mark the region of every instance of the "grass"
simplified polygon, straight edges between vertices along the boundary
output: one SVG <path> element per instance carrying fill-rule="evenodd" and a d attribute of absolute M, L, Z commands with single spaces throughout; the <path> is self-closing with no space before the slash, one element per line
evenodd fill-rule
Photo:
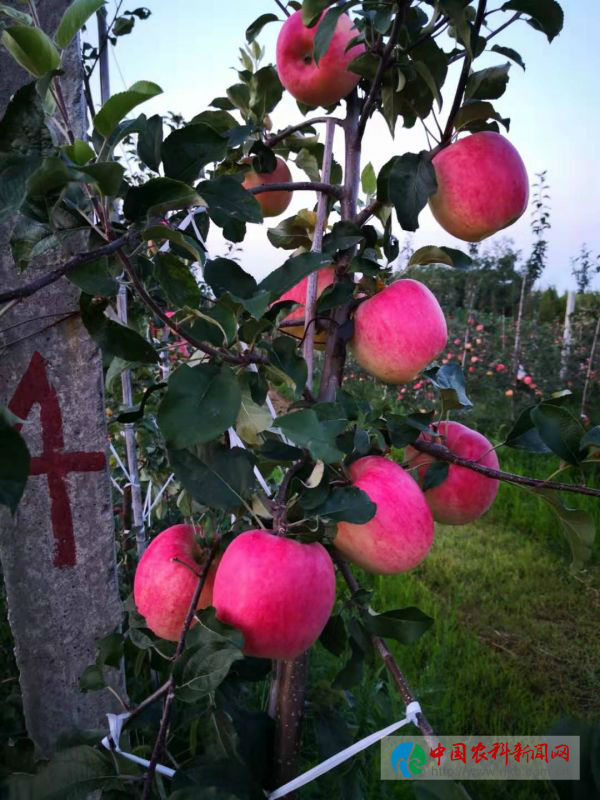
<path fill-rule="evenodd" d="M 435 730 L 441 734 L 538 735 L 548 731 L 561 717 L 573 716 L 600 721 L 600 638 L 597 633 L 600 604 L 600 563 L 598 543 L 586 574 L 575 576 L 569 572 L 570 550 L 553 514 L 533 495 L 503 484 L 494 507 L 480 523 L 460 527 L 438 526 L 434 547 L 425 562 L 411 573 L 393 578 L 360 576 L 361 582 L 374 590 L 372 605 L 377 610 L 416 605 L 435 619 L 434 625 L 415 645 L 394 647 L 398 661 Z M 382 686 L 379 663 L 368 668 L 361 685 L 350 700 L 360 724 L 355 739 L 402 717 L 403 706 Z M 555 797 L 551 786 L 536 782 L 478 782 L 466 786 L 476 800 L 535 800 Z M 410 787 L 379 780 L 379 751 L 377 746 L 361 757 L 368 776 L 365 792 L 368 798 L 412 798 Z M 531 475 L 547 475 L 553 468 L 520 453 L 502 454 L 503 468 Z M 300 794 L 300 798 L 325 798 L 335 791 L 335 776 Z M 336 665 L 319 656 L 313 675 L 325 682 L 335 674 Z M 600 503 L 590 498 L 574 498 L 573 505 L 588 508 L 600 522 Z"/>

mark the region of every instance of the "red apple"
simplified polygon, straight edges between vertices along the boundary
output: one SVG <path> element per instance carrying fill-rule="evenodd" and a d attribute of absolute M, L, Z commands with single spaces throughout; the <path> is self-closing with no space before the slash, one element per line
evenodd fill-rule
<path fill-rule="evenodd" d="M 242 186 L 248 190 L 258 185 L 286 182 L 290 182 L 292 179 L 291 173 L 287 164 L 282 158 L 276 157 L 277 165 L 274 171 L 270 173 L 258 173 L 252 169 L 246 173 Z M 282 190 L 280 191 L 261 192 L 254 195 L 262 209 L 263 217 L 272 217 L 277 216 L 284 212 L 290 204 L 293 192 Z"/>
<path fill-rule="evenodd" d="M 346 49 L 350 41 L 357 36 L 358 32 L 348 14 L 342 14 L 339 18 L 328 48 L 317 65 L 313 58 L 313 46 L 316 33 L 323 20 L 323 15 L 317 24 L 310 28 L 303 25 L 300 9 L 292 14 L 285 22 L 278 36 L 276 54 L 277 71 L 281 82 L 295 99 L 310 106 L 330 106 L 347 96 L 358 84 L 359 76 L 348 70 L 349 63 L 365 51 L 365 46 L 361 43 Z"/>
<path fill-rule="evenodd" d="M 196 543 L 194 528 L 190 525 L 178 524 L 163 531 L 153 539 L 138 563 L 134 581 L 134 600 L 138 611 L 146 620 L 147 626 L 159 637 L 174 641 L 178 639 L 198 581 L 197 575 L 201 572 L 208 553 Z M 213 562 L 197 606 L 200 610 L 212 604 L 213 586 L 217 563 Z"/>
<path fill-rule="evenodd" d="M 296 302 L 300 305 L 290 313 L 283 321 L 287 323 L 297 320 L 304 320 L 304 314 L 308 277 L 306 277 L 292 288 L 283 294 L 276 302 L 289 301 L 291 300 Z M 329 266 L 320 269 L 317 274 L 317 297 L 319 297 L 326 288 L 334 282 L 335 278 L 335 267 Z M 286 326 L 281 328 L 282 332 L 290 335 L 298 339 L 302 339 L 304 335 L 304 325 L 300 324 L 292 327 Z M 315 333 L 315 344 L 321 346 L 325 343 L 327 336 L 327 331 L 320 331 Z"/>
<path fill-rule="evenodd" d="M 354 485 L 365 491 L 377 508 L 375 516 L 368 523 L 358 524 L 346 522 L 338 523 L 334 546 L 347 558 L 367 571 L 380 574 L 394 574 L 410 570 L 422 561 L 428 553 L 433 541 L 434 523 L 423 493 L 414 479 L 401 466 L 381 456 L 367 456 L 356 461 L 350 466 L 349 473 Z"/>
<path fill-rule="evenodd" d="M 429 198 L 429 204 L 436 220 L 451 235 L 465 241 L 477 242 L 509 226 L 521 217 L 527 207 L 529 188 L 527 172 L 519 153 L 509 141 L 499 134 L 491 131 L 484 131 L 467 136 L 440 151 L 433 160 L 438 186 L 437 192 Z"/>
<path fill-rule="evenodd" d="M 425 492 L 425 498 L 436 521 L 453 525 L 465 524 L 476 519 L 486 512 L 495 499 L 498 489 L 498 481 L 459 465 L 451 464 L 446 480 L 438 486 Z M 447 438 L 442 441 L 450 451 L 461 457 L 495 469 L 499 467 L 498 458 L 489 441 L 481 434 L 457 422 L 441 422 L 436 430 Z M 429 455 L 408 446 L 405 451 L 405 457 L 409 462 L 411 467 L 418 467 L 418 473 L 422 479 L 428 467 L 435 460 Z M 432 435 L 420 434 L 425 441 L 433 441 Z"/>
<path fill-rule="evenodd" d="M 239 629 L 245 637 L 244 652 L 248 655 L 277 659 L 293 659 L 310 647 L 320 635 L 331 613 L 335 599 L 336 585 L 334 569 L 331 559 L 324 547 L 319 543 L 305 544 L 261 530 L 249 530 L 236 537 L 226 550 L 217 570 L 213 593 L 213 602 L 218 619 Z"/>
<path fill-rule="evenodd" d="M 435 297 L 425 285 L 412 279 L 402 279 L 393 283 L 360 305 L 354 314 L 354 332 L 351 344 L 356 360 L 361 367 L 384 382 L 396 384 L 408 383 L 445 348 L 447 341 L 447 328 L 444 315 Z"/>

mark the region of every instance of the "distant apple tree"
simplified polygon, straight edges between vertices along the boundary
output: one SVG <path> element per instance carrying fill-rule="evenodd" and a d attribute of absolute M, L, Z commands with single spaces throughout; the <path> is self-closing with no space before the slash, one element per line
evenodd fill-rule
<path fill-rule="evenodd" d="M 134 403 L 109 419 L 115 442 L 124 423 L 135 423 L 143 472 L 162 484 L 174 473 L 163 504 L 162 529 L 140 560 L 134 595 L 126 599 L 127 623 L 99 646 L 98 659 L 82 677 L 82 690 L 103 688 L 107 669 L 125 659 L 132 709 L 120 746 L 150 760 L 145 770 L 81 737 L 36 774 L 30 759 L 9 782 L 11 798 L 81 797 L 94 788 L 105 798 L 260 798 L 301 772 L 307 757 L 314 762 L 344 747 L 352 738 L 340 705 L 351 718 L 350 692 L 360 683 L 364 660 L 381 659 L 387 675 L 372 697 L 415 698 L 385 640 L 411 644 L 431 626 L 432 620 L 416 608 L 374 610 L 350 563 L 382 575 L 403 572 L 423 560 L 432 544 L 434 519 L 457 525 L 481 515 L 494 500 L 498 479 L 529 488 L 557 512 L 579 570 L 589 557 L 594 534 L 590 517 L 563 502 L 565 492 L 600 495 L 590 486 L 503 473 L 491 442 L 463 424 L 471 405 L 459 365 L 435 363 L 446 344 L 446 319 L 434 295 L 411 276 L 391 280 L 400 231 L 414 231 L 427 202 L 443 228 L 466 241 L 478 241 L 510 224 L 526 210 L 529 181 L 522 160 L 506 136 L 510 120 L 495 105 L 507 88 L 511 69 L 525 68 L 522 56 L 506 43 L 512 26 L 527 24 L 551 41 L 562 31 L 563 13 L 555 0 L 364 0 L 277 2 L 248 27 L 235 82 L 190 120 L 167 127 L 160 115 L 130 114 L 162 89 L 142 80 L 94 109 L 88 140 L 75 139 L 61 85 L 61 58 L 67 46 L 102 4 L 101 0 L 74 0 L 56 32 L 39 28 L 33 4 L 22 11 L 0 4 L 2 44 L 33 79 L 13 96 L 0 124 L 0 214 L 16 216 L 11 245 L 17 273 L 57 246 L 76 253 L 20 287 L 0 286 L 0 312 L 56 280 L 68 279 L 81 288 L 80 318 L 105 357 L 108 385 L 126 367 L 134 372 Z M 556 391 L 523 409 L 502 445 L 558 455 L 564 467 L 586 468 L 600 444 L 600 427 L 585 431 L 556 377 Z M 425 414 L 387 402 L 363 403 L 343 381 L 348 350 L 365 370 L 393 387 L 423 375 L 437 393 L 437 411 Z M 0 417 L 0 502 L 16 510 L 29 474 L 29 453 L 9 414 Z M 265 231 L 269 242 L 288 254 L 280 267 L 258 282 L 243 261 L 246 229 L 284 211 L 293 193 L 301 193 L 308 206 Z M 388 157 L 379 173 L 360 160 L 363 140 L 373 117 L 381 114 L 389 130 Z M 432 245 L 413 252 L 408 265 L 468 269 L 472 259 L 465 251 Z M 317 640 L 337 666 L 328 686 L 307 686 L 307 648 Z M 297 100 L 298 120 L 275 132 L 270 119 L 286 90 Z M 360 767 L 353 760 L 336 787 L 342 797 L 363 797 Z M 280 23 L 276 68 L 256 40 L 264 26 Z M 404 153 L 394 137 L 419 124 L 424 130 L 423 150 Z M 232 247 L 229 258 L 210 256 L 205 239 L 215 225 Z M 309 698 L 318 736 L 301 752 L 300 731 Z M 120 325 L 114 312 L 119 283 L 128 289 L 131 324 Z M 130 595 L 139 554 L 123 545 L 124 585 Z M 420 713 L 419 730 L 433 743 L 435 722 Z M 132 174 L 122 161 L 122 143 L 140 159 Z M 344 141 L 343 165 L 331 157 L 334 133 Z M 209 15 L 201 18 L 199 45 L 211 34 Z M 388 456 L 408 446 L 404 470 Z M 498 56 L 498 63 L 478 68 L 482 54 Z M 120 18 L 120 33 L 144 10 Z M 173 780 L 156 771 L 160 763 L 176 770 Z"/>

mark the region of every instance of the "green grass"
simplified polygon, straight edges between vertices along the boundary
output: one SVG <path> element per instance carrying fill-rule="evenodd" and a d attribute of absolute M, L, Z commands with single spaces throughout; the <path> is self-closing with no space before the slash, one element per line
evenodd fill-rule
<path fill-rule="evenodd" d="M 436 732 L 441 734 L 536 735 L 544 733 L 563 716 L 576 716 L 595 721 L 600 720 L 600 638 L 597 633 L 600 604 L 600 561 L 597 541 L 594 556 L 584 575 L 574 576 L 569 572 L 570 550 L 554 516 L 535 496 L 504 484 L 493 508 L 480 523 L 466 526 L 438 526 L 433 550 L 420 567 L 404 576 L 371 578 L 360 574 L 361 583 L 374 589 L 372 604 L 377 611 L 416 605 L 435 619 L 434 626 L 414 645 L 393 647 L 399 663 Z M 404 707 L 382 683 L 380 664 L 371 665 L 342 715 L 353 716 L 349 706 L 359 721 L 356 739 L 401 717 Z M 466 787 L 477 800 L 535 800 L 555 797 L 551 786 L 535 782 L 471 782 Z M 361 757 L 367 776 L 366 795 L 370 798 L 412 798 L 410 787 L 379 780 L 379 750 L 377 746 Z M 522 454 L 502 453 L 503 468 L 531 475 L 547 475 L 553 468 Z M 312 675 L 324 684 L 333 677 L 339 664 L 319 654 Z M 327 798 L 335 789 L 339 774 L 300 794 L 300 798 Z M 598 521 L 600 505 L 596 500 L 574 497 L 573 505 L 590 509 Z"/>

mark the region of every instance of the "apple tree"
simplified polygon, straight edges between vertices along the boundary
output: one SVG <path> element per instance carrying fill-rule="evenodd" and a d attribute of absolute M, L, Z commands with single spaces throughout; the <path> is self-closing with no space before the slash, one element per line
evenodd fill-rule
<path fill-rule="evenodd" d="M 600 495 L 588 486 L 505 473 L 490 440 L 467 426 L 470 401 L 460 368 L 435 363 L 448 338 L 444 313 L 433 293 L 412 277 L 391 280 L 400 231 L 415 231 L 427 203 L 442 228 L 466 242 L 479 241 L 513 223 L 526 211 L 529 187 L 526 166 L 508 137 L 509 122 L 500 106 L 512 69 L 525 68 L 522 56 L 508 45 L 511 26 L 528 24 L 551 43 L 563 26 L 563 13 L 556 0 L 374 0 L 278 2 L 248 26 L 236 82 L 190 120 L 167 131 L 162 117 L 138 113 L 139 106 L 162 91 L 155 83 L 140 81 L 94 110 L 88 140 L 75 138 L 61 90 L 61 52 L 102 3 L 74 0 L 57 31 L 43 31 L 31 15 L 0 6 L 3 43 L 33 82 L 14 96 L 0 124 L 1 213 L 18 213 L 11 246 L 22 270 L 46 248 L 82 237 L 77 253 L 23 287 L 1 287 L 0 303 L 26 303 L 41 287 L 66 278 L 81 288 L 79 313 L 112 378 L 127 367 L 134 373 L 134 405 L 110 419 L 114 438 L 123 423 L 135 423 L 146 472 L 163 481 L 174 474 L 162 526 L 137 565 L 126 545 L 123 553 L 127 622 L 99 647 L 98 659 L 82 681 L 85 690 L 103 686 L 105 669 L 126 659 L 132 710 L 124 725 L 121 746 L 148 758 L 148 768 L 126 762 L 109 739 L 107 752 L 82 739 L 57 755 L 44 770 L 12 781 L 13 796 L 50 797 L 59 785 L 72 798 L 84 783 L 107 797 L 190 798 L 208 790 L 213 797 L 258 798 L 301 772 L 300 736 L 311 647 L 325 648 L 339 664 L 329 698 L 360 683 L 363 661 L 380 658 L 389 678 L 384 691 L 408 704 L 415 699 L 385 639 L 411 644 L 433 623 L 416 608 L 373 610 L 359 574 L 397 575 L 420 564 L 434 543 L 434 523 L 461 524 L 476 519 L 494 502 L 499 479 L 529 488 L 555 509 L 579 567 L 588 559 L 594 533 L 590 518 L 562 501 L 565 492 Z M 591 449 L 600 445 L 600 430 L 586 430 L 568 408 L 568 394 L 559 391 L 522 410 L 503 445 L 558 455 L 566 465 L 586 466 Z M 408 407 L 399 415 L 388 402 L 363 403 L 343 383 L 349 357 L 380 382 L 399 386 L 422 374 L 440 398 L 435 415 Z M 244 263 L 243 243 L 248 227 L 284 213 L 294 192 L 306 198 L 306 209 L 272 223 L 266 237 L 282 254 L 282 265 L 258 282 Z M 9 416 L 1 420 L 0 500 L 15 509 L 29 474 L 24 443 Z M 389 130 L 389 157 L 379 173 L 361 161 L 362 144 L 374 116 L 381 114 Z M 469 269 L 467 252 L 433 244 L 413 252 L 410 264 Z M 285 91 L 297 101 L 298 119 L 275 132 L 270 119 Z M 231 257 L 212 258 L 205 243 L 212 226 L 232 245 Z M 131 325 L 117 323 L 114 310 L 119 283 L 129 290 Z M 423 150 L 402 152 L 402 131 L 420 124 L 424 131 Z M 265 53 L 257 41 L 265 25 L 280 25 L 276 53 Z M 132 176 L 118 157 L 123 141 L 134 145 L 141 167 Z M 435 743 L 435 722 L 421 712 L 414 718 L 422 734 Z M 328 735 L 335 748 L 350 735 L 338 715 Z M 348 771 L 343 796 L 360 796 L 358 771 Z M 344 140 L 343 165 L 331 156 L 334 135 Z M 480 56 L 494 53 L 498 63 L 480 68 Z M 406 447 L 403 466 L 389 457 Z"/>

